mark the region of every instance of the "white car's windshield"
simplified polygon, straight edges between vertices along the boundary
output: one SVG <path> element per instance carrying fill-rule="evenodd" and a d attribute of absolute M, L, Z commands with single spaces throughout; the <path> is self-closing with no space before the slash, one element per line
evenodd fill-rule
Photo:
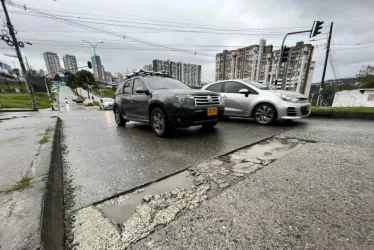
<path fill-rule="evenodd" d="M 111 98 L 103 98 L 103 100 L 102 98 L 103 102 L 111 102 L 115 101 Z"/>
<path fill-rule="evenodd" d="M 267 86 L 263 84 L 256 82 L 255 82 L 248 80 L 241 80 L 244 82 L 252 86 L 262 90 L 268 90 L 271 89 Z"/>

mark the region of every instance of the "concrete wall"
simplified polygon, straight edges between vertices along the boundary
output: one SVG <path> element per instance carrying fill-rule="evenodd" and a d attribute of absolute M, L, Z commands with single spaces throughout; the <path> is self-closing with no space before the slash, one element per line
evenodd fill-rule
<path fill-rule="evenodd" d="M 335 107 L 374 107 L 374 89 L 358 89 L 356 90 L 346 90 L 338 92 L 335 93 L 334 100 L 332 106 Z"/>

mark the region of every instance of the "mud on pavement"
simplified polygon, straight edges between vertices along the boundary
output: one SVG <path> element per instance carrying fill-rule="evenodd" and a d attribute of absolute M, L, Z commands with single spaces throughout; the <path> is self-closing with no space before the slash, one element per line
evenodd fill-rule
<path fill-rule="evenodd" d="M 67 249 L 124 249 L 139 241 L 183 214 L 194 209 L 201 203 L 218 195 L 231 186 L 243 180 L 255 172 L 307 142 L 283 137 L 277 136 L 217 158 L 209 162 L 205 162 L 174 175 L 133 191 L 70 213 L 67 218 L 67 240 L 66 245 Z"/>

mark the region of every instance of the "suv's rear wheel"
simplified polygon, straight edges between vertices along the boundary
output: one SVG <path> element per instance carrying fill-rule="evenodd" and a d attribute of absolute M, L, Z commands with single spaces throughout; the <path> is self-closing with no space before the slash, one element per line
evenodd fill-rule
<path fill-rule="evenodd" d="M 167 136 L 170 131 L 170 125 L 165 114 L 163 110 L 159 108 L 156 108 L 152 110 L 151 117 L 151 125 L 153 130 L 158 136 L 163 137 Z"/>
<path fill-rule="evenodd" d="M 120 111 L 119 107 L 115 107 L 114 110 L 115 120 L 117 125 L 120 126 L 125 126 L 126 122 L 125 118 L 124 120 L 123 118 L 120 112 Z"/>

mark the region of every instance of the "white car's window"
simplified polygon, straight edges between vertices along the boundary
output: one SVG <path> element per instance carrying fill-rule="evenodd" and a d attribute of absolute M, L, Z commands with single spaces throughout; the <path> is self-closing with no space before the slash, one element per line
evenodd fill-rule
<path fill-rule="evenodd" d="M 206 88 L 206 90 L 212 91 L 215 92 L 221 92 L 222 87 L 221 87 L 223 83 L 218 83 L 214 84 Z"/>
<path fill-rule="evenodd" d="M 224 92 L 227 93 L 239 93 L 239 90 L 244 89 L 246 89 L 250 91 L 251 93 L 251 89 L 245 85 L 241 83 L 232 81 L 227 81 L 229 82 L 225 82 L 224 88 Z"/>

